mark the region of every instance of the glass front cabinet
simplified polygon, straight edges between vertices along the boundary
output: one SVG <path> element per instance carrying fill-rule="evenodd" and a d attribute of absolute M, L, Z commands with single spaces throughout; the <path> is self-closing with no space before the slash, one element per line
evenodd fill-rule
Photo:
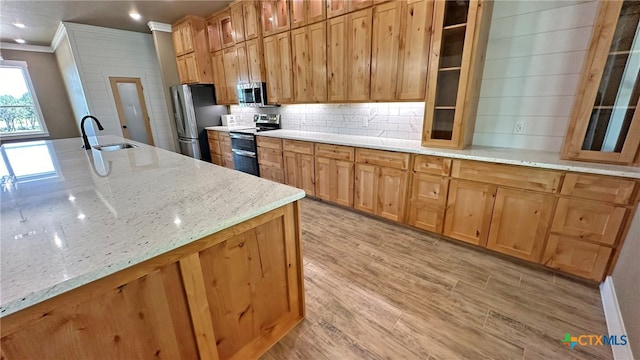
<path fill-rule="evenodd" d="M 599 10 L 594 27 L 591 44 L 585 63 L 569 126 L 562 151 L 562 158 L 567 159 L 620 164 L 638 164 L 638 149 L 640 142 L 640 111 L 636 111 L 640 93 L 640 2 L 636 0 L 626 1 L 602 1 Z"/>
<path fill-rule="evenodd" d="M 426 101 L 422 145 L 427 146 L 454 148 L 463 148 L 470 145 L 472 139 L 481 81 L 493 1 L 475 0 L 434 1 L 434 17 Z"/>

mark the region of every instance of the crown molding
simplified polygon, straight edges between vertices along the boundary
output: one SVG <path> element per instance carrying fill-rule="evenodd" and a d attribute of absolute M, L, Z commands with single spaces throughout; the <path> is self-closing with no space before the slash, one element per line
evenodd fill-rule
<path fill-rule="evenodd" d="M 152 32 L 154 31 L 158 31 L 171 33 L 172 32 L 171 28 L 171 24 L 161 23 L 162 22 L 149 21 L 147 24 L 149 28 Z"/>
<path fill-rule="evenodd" d="M 58 47 L 66 35 L 66 29 L 63 22 L 60 22 L 57 29 L 55 34 L 51 42 L 50 47 L 54 52 Z"/>
<path fill-rule="evenodd" d="M 49 46 L 45 46 L 25 44 L 10 43 L 4 42 L 0 42 L 0 49 L 13 50 L 25 51 L 36 52 L 49 53 L 53 53 L 53 49 Z"/>

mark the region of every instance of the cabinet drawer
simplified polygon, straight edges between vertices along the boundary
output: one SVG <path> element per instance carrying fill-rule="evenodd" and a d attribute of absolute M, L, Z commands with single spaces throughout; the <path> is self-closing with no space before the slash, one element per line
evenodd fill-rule
<path fill-rule="evenodd" d="M 612 177 L 582 174 L 568 173 L 565 177 L 562 188 L 561 194 L 566 195 L 595 200 L 608 202 L 625 205 L 630 203 L 635 186 L 635 182 L 631 180 Z"/>
<path fill-rule="evenodd" d="M 260 173 L 260 177 L 281 183 L 284 183 L 284 174 L 282 169 L 279 169 L 267 166 L 260 165 L 259 168 Z"/>
<path fill-rule="evenodd" d="M 354 148 L 350 147 L 334 145 L 324 144 L 315 144 L 315 153 L 317 157 L 321 157 L 340 160 L 353 161 L 355 156 L 354 154 L 355 150 Z"/>
<path fill-rule="evenodd" d="M 444 222 L 445 208 L 443 207 L 418 201 L 411 201 L 409 207 L 408 224 L 417 228 L 436 233 L 442 234 Z"/>
<path fill-rule="evenodd" d="M 282 140 L 277 138 L 270 138 L 261 136 L 257 136 L 256 138 L 258 147 L 259 147 L 282 150 Z"/>
<path fill-rule="evenodd" d="M 451 169 L 452 160 L 447 158 L 438 157 L 422 155 L 416 155 L 413 170 L 417 172 L 426 173 L 437 175 L 449 176 Z"/>
<path fill-rule="evenodd" d="M 283 140 L 283 146 L 284 150 L 297 153 L 309 155 L 314 155 L 314 144 L 310 142 L 301 141 L 293 140 Z"/>
<path fill-rule="evenodd" d="M 602 281 L 609 260 L 612 249 L 600 245 L 584 242 L 572 237 L 551 234 L 548 241 L 542 260 L 543 265 L 586 278 L 597 281 Z"/>
<path fill-rule="evenodd" d="M 283 169 L 283 162 L 282 151 L 268 148 L 259 148 L 258 151 L 258 161 L 259 165 L 271 167 L 279 169 Z"/>
<path fill-rule="evenodd" d="M 408 169 L 409 159 L 409 154 L 404 153 L 375 150 L 358 148 L 356 151 L 356 162 L 398 169 Z"/>
<path fill-rule="evenodd" d="M 219 138 L 219 132 L 214 130 L 207 130 L 207 136 L 209 140 L 218 140 Z"/>
<path fill-rule="evenodd" d="M 208 143 L 209 143 L 210 152 L 219 155 L 221 155 L 221 150 L 219 141 L 215 140 L 209 139 Z"/>
<path fill-rule="evenodd" d="M 621 207 L 593 202 L 574 199 L 560 199 L 558 203 L 551 231 L 565 235 L 574 236 L 586 240 L 597 242 L 608 245 L 613 245 L 616 241 L 618 235 L 627 210 Z"/>
<path fill-rule="evenodd" d="M 562 173 L 557 171 L 531 168 L 529 167 L 486 163 L 474 161 L 454 160 L 452 167 L 452 177 L 518 188 L 545 192 L 554 193 L 558 191 Z"/>
<path fill-rule="evenodd" d="M 449 179 L 444 177 L 421 173 L 415 173 L 412 182 L 412 190 L 411 199 L 444 206 L 446 203 Z"/>

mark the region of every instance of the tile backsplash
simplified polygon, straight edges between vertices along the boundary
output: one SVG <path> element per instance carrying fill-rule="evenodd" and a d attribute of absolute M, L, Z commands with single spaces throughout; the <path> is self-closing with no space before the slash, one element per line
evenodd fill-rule
<path fill-rule="evenodd" d="M 306 104 L 284 105 L 274 108 L 258 108 L 242 107 L 235 105 L 230 106 L 230 113 L 236 115 L 238 125 L 253 125 L 253 115 L 257 113 L 281 113 L 283 129 L 321 132 L 391 138 L 419 140 L 422 133 L 424 110 L 424 102 L 398 102 L 396 103 L 368 103 L 346 104 Z"/>

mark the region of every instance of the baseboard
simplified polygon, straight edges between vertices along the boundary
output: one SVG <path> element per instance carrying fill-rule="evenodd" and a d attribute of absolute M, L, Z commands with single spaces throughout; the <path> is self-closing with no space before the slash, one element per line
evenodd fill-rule
<path fill-rule="evenodd" d="M 626 334 L 624 323 L 620 310 L 616 294 L 612 277 L 608 276 L 603 283 L 600 284 L 600 290 L 604 313 L 607 325 L 609 335 L 617 335 Z M 632 351 L 629 343 L 624 346 L 611 346 L 614 358 L 617 360 L 625 360 L 634 359 Z"/>

